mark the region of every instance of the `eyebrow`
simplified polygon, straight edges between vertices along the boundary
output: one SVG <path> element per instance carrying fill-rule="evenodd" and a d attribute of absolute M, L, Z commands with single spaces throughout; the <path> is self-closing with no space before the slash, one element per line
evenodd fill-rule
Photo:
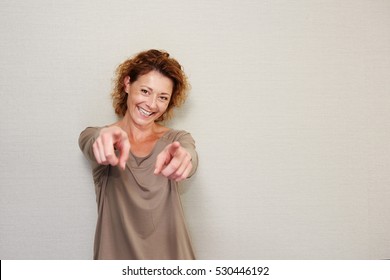
<path fill-rule="evenodd" d="M 141 85 L 141 87 L 144 87 L 153 92 L 153 89 L 145 85 Z"/>
<path fill-rule="evenodd" d="M 152 92 L 154 92 L 154 90 L 148 86 L 144 85 L 141 85 L 141 87 L 145 87 L 146 88 Z M 163 92 L 159 94 L 171 96 L 172 94 L 167 93 Z"/>

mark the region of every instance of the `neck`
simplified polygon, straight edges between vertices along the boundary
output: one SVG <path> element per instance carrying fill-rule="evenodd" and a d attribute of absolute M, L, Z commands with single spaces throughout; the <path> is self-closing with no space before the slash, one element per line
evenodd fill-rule
<path fill-rule="evenodd" d="M 117 122 L 116 125 L 120 127 L 127 132 L 129 138 L 134 141 L 136 142 L 141 141 L 152 136 L 156 134 L 160 126 L 159 124 L 154 123 L 148 124 L 150 125 L 142 126 L 137 124 L 126 114 L 123 119 Z"/>

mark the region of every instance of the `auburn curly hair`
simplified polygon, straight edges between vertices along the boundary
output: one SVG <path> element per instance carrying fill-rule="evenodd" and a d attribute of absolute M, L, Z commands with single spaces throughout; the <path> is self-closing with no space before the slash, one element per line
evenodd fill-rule
<path fill-rule="evenodd" d="M 117 67 L 115 74 L 114 87 L 111 95 L 113 99 L 113 106 L 118 117 L 123 117 L 127 110 L 127 94 L 124 90 L 125 86 L 124 81 L 125 77 L 129 76 L 131 82 L 137 81 L 138 77 L 148 73 L 153 70 L 157 71 L 173 81 L 173 90 L 170 101 L 165 113 L 156 121 L 158 122 L 170 119 L 173 114 L 173 108 L 181 106 L 185 102 L 190 85 L 181 65 L 165 51 L 151 49 L 137 54 L 133 57 L 125 61 Z"/>

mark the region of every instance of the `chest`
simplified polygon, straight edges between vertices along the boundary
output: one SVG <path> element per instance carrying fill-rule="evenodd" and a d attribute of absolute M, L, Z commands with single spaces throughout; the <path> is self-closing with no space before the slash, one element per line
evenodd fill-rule
<path fill-rule="evenodd" d="M 136 142 L 130 141 L 131 147 L 131 151 L 133 154 L 134 155 L 138 157 L 145 157 L 149 155 L 152 151 L 154 148 L 158 140 L 159 139 L 148 139 L 150 140 L 146 140 L 143 142 Z"/>

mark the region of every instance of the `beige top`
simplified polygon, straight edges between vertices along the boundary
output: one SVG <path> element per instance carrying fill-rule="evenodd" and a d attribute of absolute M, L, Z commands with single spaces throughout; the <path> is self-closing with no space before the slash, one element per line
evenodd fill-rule
<path fill-rule="evenodd" d="M 93 154 L 92 145 L 99 134 L 100 128 L 94 127 L 89 127 L 82 132 L 79 138 L 79 145 L 84 154 L 91 162 L 98 209 L 98 219 L 96 229 L 94 247 L 94 259 L 191 259 L 195 258 L 185 220 L 178 189 L 178 183 L 162 176 L 153 174 L 157 155 L 169 144 L 177 140 L 191 154 L 193 167 L 190 176 L 194 174 L 198 164 L 194 140 L 190 134 L 184 131 L 170 130 L 159 139 L 151 153 L 147 157 L 139 158 L 130 153 L 128 162 L 124 171 L 117 166 L 101 165 L 97 163 Z"/>

